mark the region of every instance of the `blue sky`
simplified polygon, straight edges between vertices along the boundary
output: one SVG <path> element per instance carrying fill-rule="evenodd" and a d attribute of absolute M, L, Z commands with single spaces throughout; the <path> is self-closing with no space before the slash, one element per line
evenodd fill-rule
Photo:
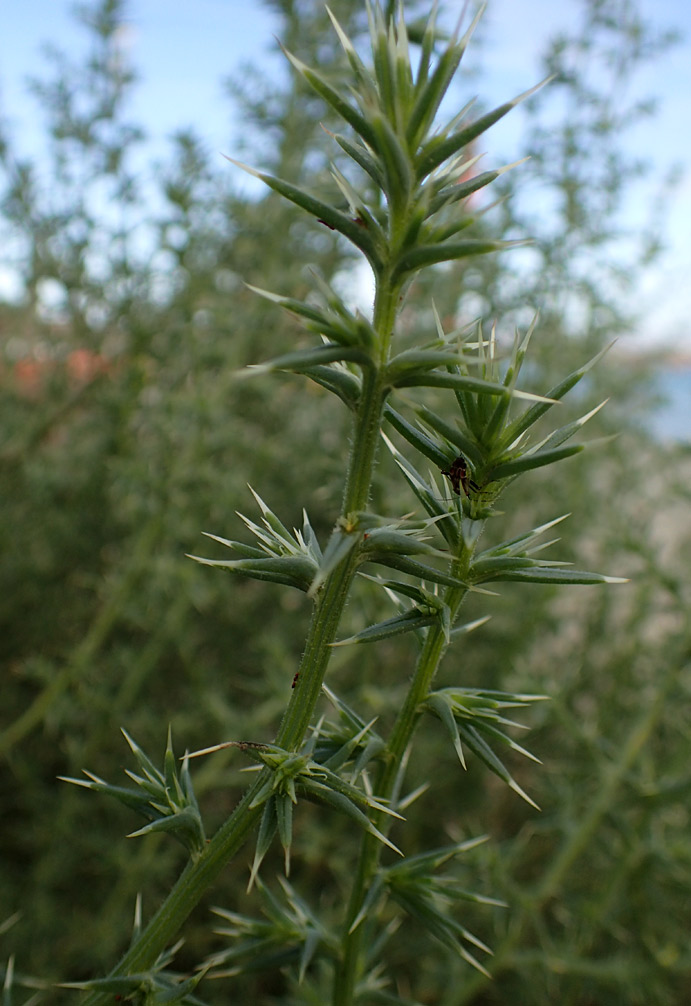
<path fill-rule="evenodd" d="M 244 60 L 265 61 L 274 73 L 278 65 L 270 54 L 277 21 L 259 0 L 129 0 L 127 40 L 131 58 L 141 74 L 133 113 L 149 132 L 154 151 L 162 149 L 166 137 L 178 128 L 192 124 L 212 150 L 229 151 L 232 134 L 240 124 L 232 120 L 232 106 L 224 96 L 220 80 L 237 70 Z M 40 153 L 41 131 L 34 104 L 27 98 L 23 80 L 32 73 L 40 74 L 43 61 L 40 44 L 47 40 L 70 52 L 82 47 L 84 34 L 70 15 L 72 5 L 64 0 L 26 0 L 22 3 L 6 1 L 0 5 L 0 36 L 5 41 L 0 52 L 0 109 L 22 151 Z M 683 161 L 691 173 L 691 0 L 638 0 L 643 15 L 655 25 L 677 27 L 685 36 L 682 44 L 638 78 L 637 91 L 661 98 L 661 112 L 636 138 L 661 167 Z M 485 63 L 492 68 L 488 101 L 500 102 L 532 85 L 538 76 L 537 59 L 547 37 L 578 19 L 579 0 L 491 0 L 485 19 Z M 691 179 L 686 177 L 677 195 L 667 231 L 671 248 L 663 264 L 651 271 L 642 292 L 649 314 L 642 330 L 656 337 L 683 337 L 691 350 L 691 331 L 685 331 L 691 289 Z M 511 116 L 488 134 L 487 153 L 512 159 Z M 461 0 L 448 0 L 447 7 L 462 9 Z M 629 211 L 635 220 L 640 208 L 632 203 Z"/>

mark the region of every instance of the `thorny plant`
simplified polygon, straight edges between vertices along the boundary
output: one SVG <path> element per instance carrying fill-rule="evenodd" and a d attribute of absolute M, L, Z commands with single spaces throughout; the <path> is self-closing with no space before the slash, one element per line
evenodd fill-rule
<path fill-rule="evenodd" d="M 313 607 L 305 648 L 274 743 L 228 741 L 253 762 L 257 776 L 229 818 L 208 841 L 195 800 L 187 756 L 178 770 L 170 738 L 162 771 L 127 737 L 139 765 L 130 788 L 113 786 L 90 774 L 78 784 L 117 797 L 149 822 L 136 834 L 167 831 L 189 849 L 188 863 L 159 910 L 144 927 L 138 911 L 131 947 L 109 976 L 70 986 L 89 991 L 88 1006 L 112 1001 L 113 995 L 135 1002 L 199 1002 L 194 991 L 202 975 L 220 976 L 277 965 L 292 968 L 297 996 L 315 1002 L 308 985 L 325 963 L 332 973 L 332 1003 L 404 1002 L 387 984 L 380 951 L 396 924 L 396 913 L 410 915 L 439 941 L 485 974 L 479 955 L 491 950 L 457 919 L 459 902 L 498 903 L 461 888 L 449 865 L 480 838 L 406 856 L 404 829 L 399 849 L 388 836 L 391 823 L 402 819 L 420 791 L 405 793 L 406 766 L 421 717 L 439 718 L 463 767 L 475 757 L 533 807 L 502 758 L 502 749 L 534 757 L 511 737 L 511 713 L 543 697 L 465 687 L 434 688 L 435 675 L 446 650 L 486 619 L 458 625 L 462 602 L 470 591 L 491 594 L 494 583 L 604 584 L 618 579 L 572 569 L 565 563 L 544 557 L 546 534 L 562 517 L 481 550 L 481 535 L 507 485 L 534 469 L 560 461 L 584 449 L 567 443 L 597 410 L 538 437 L 533 430 L 597 361 L 590 361 L 542 395 L 521 390 L 517 385 L 537 318 L 506 354 L 480 321 L 459 331 L 445 331 L 440 318 L 414 347 L 399 348 L 398 323 L 409 285 L 421 271 L 452 260 L 503 251 L 515 243 L 484 238 L 467 198 L 493 181 L 510 166 L 474 174 L 473 142 L 534 89 L 472 120 L 470 103 L 443 126 L 438 121 L 440 106 L 481 14 L 446 40 L 432 16 L 414 37 L 419 53 L 413 70 L 404 13 L 369 5 L 371 68 L 332 17 L 349 65 L 350 88 L 336 91 L 326 76 L 285 52 L 294 69 L 345 122 L 348 132 L 332 134 L 341 165 L 332 171 L 337 193 L 331 203 L 287 181 L 234 162 L 351 243 L 368 261 L 376 287 L 371 318 L 351 309 L 315 272 L 313 295 L 302 301 L 264 290 L 255 291 L 300 318 L 316 343 L 250 369 L 256 375 L 278 370 L 300 374 L 335 395 L 352 414 L 352 435 L 341 510 L 328 542 L 320 545 L 305 512 L 302 529 L 290 531 L 256 492 L 261 521 L 243 517 L 255 544 L 208 536 L 235 553 L 231 559 L 192 558 L 235 574 L 294 587 L 308 595 Z M 340 922 L 322 918 L 285 879 L 272 891 L 260 875 L 262 861 L 277 835 L 289 874 L 294 814 L 305 797 L 349 818 L 362 828 L 361 846 L 347 906 Z M 334 647 L 370 643 L 403 633 L 413 634 L 419 650 L 409 689 L 388 735 L 377 733 L 374 720 L 347 705 L 324 680 Z M 218 909 L 231 945 L 203 962 L 193 979 L 172 972 L 170 944 L 211 883 L 258 827 L 251 879 L 265 900 L 265 920 Z M 383 516 L 368 509 L 377 452 L 383 439 L 426 514 L 423 518 Z M 357 577 L 368 576 L 398 605 L 398 614 L 339 640 L 341 615 Z M 436 389 L 437 411 L 409 398 L 413 389 Z M 415 451 L 440 475 L 418 469 Z M 314 717 L 324 694 L 331 710 Z"/>

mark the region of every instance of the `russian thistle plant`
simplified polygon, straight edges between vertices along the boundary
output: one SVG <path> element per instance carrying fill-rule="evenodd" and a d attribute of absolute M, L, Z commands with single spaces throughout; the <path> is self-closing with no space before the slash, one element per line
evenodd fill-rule
<path fill-rule="evenodd" d="M 473 120 L 469 105 L 443 125 L 439 121 L 442 104 L 481 12 L 467 30 L 445 38 L 432 16 L 414 37 L 420 53 L 413 70 L 404 13 L 368 5 L 372 57 L 366 63 L 334 18 L 349 68 L 349 89 L 335 88 L 327 76 L 285 53 L 295 69 L 344 123 L 345 132 L 335 132 L 332 200 L 282 179 L 239 165 L 326 227 L 340 234 L 368 263 L 375 287 L 372 315 L 359 313 L 315 272 L 313 293 L 304 301 L 261 289 L 255 291 L 299 318 L 314 342 L 250 369 L 255 376 L 278 370 L 304 376 L 338 398 L 351 415 L 351 436 L 341 507 L 329 539 L 320 543 L 306 512 L 301 529 L 291 530 L 254 489 L 260 517 L 243 519 L 253 537 L 252 544 L 209 535 L 232 552 L 232 558 L 193 558 L 229 572 L 294 588 L 306 594 L 313 609 L 304 649 L 274 742 L 236 737 L 198 753 L 229 745 L 251 760 L 257 776 L 225 823 L 208 841 L 193 791 L 189 757 L 178 768 L 170 739 L 161 771 L 128 737 L 140 771 L 129 774 L 134 787 L 115 787 L 92 775 L 79 784 L 115 796 L 148 820 L 138 834 L 164 830 L 182 842 L 189 854 L 188 864 L 158 911 L 145 927 L 138 916 L 130 949 L 108 977 L 81 984 L 91 1005 L 109 1001 L 113 994 L 141 1002 L 198 1002 L 193 993 L 202 975 L 225 975 L 278 965 L 289 967 L 295 983 L 294 1002 L 324 1002 L 328 980 L 334 1005 L 405 1001 L 387 987 L 383 948 L 401 915 L 411 916 L 442 944 L 484 973 L 480 955 L 491 950 L 459 920 L 459 902 L 497 902 L 460 887 L 451 864 L 478 840 L 470 839 L 424 851 L 407 849 L 403 825 L 391 839 L 392 824 L 403 820 L 420 791 L 406 792 L 406 770 L 421 718 L 438 718 L 462 766 L 476 758 L 518 795 L 536 806 L 513 775 L 503 751 L 534 757 L 513 739 L 511 714 L 542 697 L 468 686 L 435 688 L 436 673 L 447 649 L 461 646 L 484 618 L 463 624 L 458 618 L 468 592 L 491 594 L 495 583 L 603 584 L 617 579 L 577 570 L 545 555 L 547 533 L 562 517 L 481 548 L 482 532 L 490 521 L 495 542 L 501 495 L 517 478 L 580 452 L 584 445 L 568 443 L 595 412 L 546 430 L 545 419 L 595 362 L 591 361 L 540 395 L 518 386 L 536 319 L 508 350 L 482 320 L 448 331 L 433 308 L 431 329 L 404 338 L 400 322 L 411 286 L 420 273 L 446 262 L 505 251 L 516 242 L 492 240 L 467 198 L 489 185 L 510 166 L 475 174 L 474 141 L 536 88 Z M 290 870 L 294 817 L 307 799 L 361 827 L 361 844 L 342 918 L 324 917 L 283 878 L 274 890 L 261 875 L 263 860 L 276 839 L 283 850 L 286 878 Z M 232 944 L 206 959 L 193 979 L 171 972 L 172 944 L 185 920 L 212 882 L 256 830 L 257 836 L 250 878 L 266 902 L 266 921 L 219 909 Z M 324 681 L 336 647 L 370 644 L 406 633 L 417 650 L 408 690 L 388 731 L 380 731 L 366 708 L 354 709 L 338 695 L 338 680 Z M 389 449 L 422 509 L 411 515 L 372 512 L 370 503 L 377 453 Z M 397 605 L 393 616 L 339 639 L 343 610 L 358 578 L 366 575 Z"/>

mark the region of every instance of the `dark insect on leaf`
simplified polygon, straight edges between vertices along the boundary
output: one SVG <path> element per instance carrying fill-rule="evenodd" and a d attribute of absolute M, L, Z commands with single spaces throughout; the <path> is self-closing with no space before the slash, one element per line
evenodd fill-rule
<path fill-rule="evenodd" d="M 295 688 L 299 679 L 299 672 L 297 672 L 294 676 L 291 686 L 291 690 Z"/>
<path fill-rule="evenodd" d="M 463 455 L 459 454 L 453 461 L 448 469 L 441 470 L 441 474 L 445 475 L 449 480 L 453 490 L 456 495 L 460 495 L 462 488 L 464 496 L 469 497 L 469 489 L 476 492 L 480 489 L 475 482 L 469 477 L 467 461 Z"/>

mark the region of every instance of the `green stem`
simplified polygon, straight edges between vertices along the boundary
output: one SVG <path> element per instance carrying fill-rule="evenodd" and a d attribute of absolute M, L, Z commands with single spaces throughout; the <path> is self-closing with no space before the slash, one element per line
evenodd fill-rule
<path fill-rule="evenodd" d="M 129 974 L 150 968 L 158 956 L 173 939 L 206 890 L 241 847 L 261 815 L 262 806 L 251 807 L 253 800 L 265 782 L 269 770 L 264 770 L 259 776 L 196 861 L 190 861 L 164 902 L 135 943 L 124 956 L 112 974 Z M 329 643 L 334 640 L 342 611 L 357 564 L 357 555 L 353 550 L 346 560 L 340 564 L 327 580 L 316 606 L 300 668 L 302 687 L 299 691 L 300 702 L 295 702 L 295 691 L 276 738 L 279 745 L 296 749 L 300 746 L 321 690 L 321 686 L 330 654 Z M 94 1006 L 111 1001 L 106 994 L 95 992 L 86 1001 L 86 1006 Z"/>
<path fill-rule="evenodd" d="M 301 745 L 321 693 L 322 685 L 331 652 L 330 644 L 335 640 L 340 620 L 358 562 L 358 552 L 353 548 L 348 556 L 327 579 L 316 605 L 299 669 L 299 685 L 293 691 L 277 735 L 276 744 L 287 749 L 297 750 Z"/>
<path fill-rule="evenodd" d="M 135 942 L 111 973 L 111 977 L 136 973 L 151 967 L 159 955 L 171 942 L 181 926 L 198 903 L 209 885 L 213 882 L 232 856 L 239 850 L 261 814 L 261 807 L 250 808 L 251 803 L 262 782 L 260 776 L 243 797 L 228 820 L 224 823 L 199 858 L 195 861 L 190 860 L 163 903 Z M 104 1006 L 112 1001 L 112 992 L 91 992 L 83 1006 Z"/>
<path fill-rule="evenodd" d="M 385 760 L 376 779 L 374 792 L 379 799 L 388 800 L 393 794 L 402 762 L 420 717 L 421 705 L 426 698 L 447 645 L 446 637 L 440 623 L 429 628 L 406 699 L 393 727 L 387 746 Z M 382 851 L 382 842 L 367 832 L 362 838 L 360 856 L 347 910 L 341 960 L 336 968 L 333 995 L 333 1006 L 351 1006 L 355 998 L 357 982 L 363 970 L 363 943 L 366 926 L 363 919 L 354 931 L 349 931 L 360 911 L 378 870 Z M 466 592 L 463 588 L 447 588 L 444 599 L 450 610 L 453 623 Z M 452 574 L 462 580 L 467 573 L 472 551 L 463 544 L 461 554 L 452 564 Z M 372 815 L 374 825 L 386 835 L 391 822 L 390 816 L 380 813 Z"/>
<path fill-rule="evenodd" d="M 111 974 L 126 975 L 151 967 L 160 953 L 169 945 L 191 912 L 225 866 L 241 847 L 258 820 L 263 808 L 250 806 L 267 778 L 265 769 L 246 793 L 231 815 L 217 832 L 197 860 L 189 862 L 162 905 Z M 358 563 L 358 549 L 354 547 L 327 578 L 317 598 L 299 671 L 300 687 L 293 691 L 277 735 L 277 743 L 284 748 L 296 750 L 300 747 L 320 696 L 323 681 L 340 620 Z M 374 365 L 364 371 L 361 399 L 356 417 L 344 494 L 343 509 L 339 527 L 348 526 L 353 515 L 367 506 L 387 389 L 381 380 L 382 369 Z M 376 298 L 374 320 L 382 345 L 381 360 L 386 358 L 395 318 L 398 290 L 390 290 Z M 111 1001 L 110 993 L 93 992 L 85 1001 L 85 1006 L 100 1006 Z M 360 533 L 355 523 L 352 533 Z"/>
<path fill-rule="evenodd" d="M 277 735 L 276 743 L 284 748 L 296 750 L 300 747 L 320 695 L 326 670 L 342 613 L 358 563 L 358 548 L 353 548 L 347 557 L 328 578 L 318 599 L 299 670 L 299 687 L 294 690 Z M 387 390 L 382 381 L 382 368 L 373 366 L 364 371 L 359 410 L 352 443 L 339 528 L 352 526 L 352 534 L 360 534 L 355 515 L 366 508 L 368 503 Z M 378 294 L 375 300 L 374 325 L 380 339 L 382 363 L 386 358 L 395 320 L 398 289 Z"/>

